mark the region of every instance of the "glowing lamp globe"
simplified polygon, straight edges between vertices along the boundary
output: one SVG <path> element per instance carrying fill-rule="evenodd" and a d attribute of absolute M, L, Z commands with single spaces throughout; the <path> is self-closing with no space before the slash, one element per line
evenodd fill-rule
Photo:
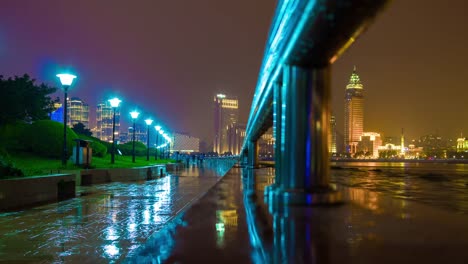
<path fill-rule="evenodd" d="M 70 85 L 74 82 L 73 81 L 77 76 L 70 74 L 59 74 L 55 75 L 60 79 L 61 84 L 64 86 L 72 86 Z"/>
<path fill-rule="evenodd" d="M 160 131 L 161 130 L 161 126 L 157 125 L 156 127 L 155 125 L 155 129 L 158 131 Z"/>
<path fill-rule="evenodd" d="M 114 108 L 118 107 L 121 102 L 121 100 L 117 98 L 112 98 L 114 99 L 107 100 L 110 102 L 111 106 L 112 107 Z"/>
<path fill-rule="evenodd" d="M 130 111 L 131 118 L 134 119 L 138 118 L 138 117 L 140 113 L 136 111 L 132 111 L 131 113 Z"/>
<path fill-rule="evenodd" d="M 149 127 L 152 123 L 154 121 L 151 119 L 146 119 L 145 122 Z"/>

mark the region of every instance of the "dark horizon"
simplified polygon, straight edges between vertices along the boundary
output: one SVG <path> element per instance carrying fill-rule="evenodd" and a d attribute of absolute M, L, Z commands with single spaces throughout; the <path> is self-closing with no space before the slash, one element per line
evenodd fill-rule
<path fill-rule="evenodd" d="M 70 67 L 79 76 L 74 90 L 70 91 L 70 97 L 80 97 L 88 103 L 92 112 L 98 102 L 115 94 L 123 97 L 123 112 L 135 108 L 150 113 L 173 131 L 187 132 L 210 143 L 213 125 L 212 97 L 217 93 L 222 92 L 239 98 L 241 122 L 246 121 L 256 83 L 275 3 L 265 0 L 256 1 L 224 2 L 209 0 L 181 4 L 168 2 L 145 1 L 130 5 L 125 1 L 113 1 L 111 6 L 104 2 L 82 1 L 75 3 L 54 0 L 40 1 L 19 1 L 8 0 L 1 3 L 0 18 L 0 72 L 6 77 L 28 73 L 39 81 L 59 86 L 55 76 L 60 67 Z M 399 136 L 402 127 L 409 139 L 438 132 L 441 136 L 454 138 L 462 133 L 468 134 L 468 124 L 462 121 L 468 108 L 464 101 L 468 94 L 468 90 L 464 88 L 468 74 L 466 63 L 468 38 L 463 32 L 468 19 L 464 13 L 468 4 L 461 0 L 455 0 L 449 5 L 439 5 L 420 0 L 411 1 L 395 0 L 362 37 L 332 67 L 333 111 L 336 116 L 338 132 L 343 131 L 343 104 L 345 87 L 355 64 L 364 86 L 364 131 L 380 132 L 383 136 Z"/>

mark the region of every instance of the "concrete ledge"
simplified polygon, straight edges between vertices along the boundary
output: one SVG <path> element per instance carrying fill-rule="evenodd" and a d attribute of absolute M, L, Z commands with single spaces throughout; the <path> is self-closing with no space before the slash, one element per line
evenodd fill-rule
<path fill-rule="evenodd" d="M 168 163 L 170 164 L 166 164 L 166 168 L 168 172 L 172 173 L 176 173 L 176 172 L 181 170 L 185 168 L 185 164 L 183 163 Z"/>
<path fill-rule="evenodd" d="M 34 205 L 44 203 L 67 199 L 75 196 L 75 174 L 56 174 L 52 175 L 29 177 L 0 180 L 0 211 L 11 210 Z"/>
<path fill-rule="evenodd" d="M 103 169 L 99 169 L 81 170 L 81 185 L 101 184 L 102 183 L 115 182 L 142 181 L 156 179 L 165 176 L 167 173 L 166 165 L 153 165 L 155 166 L 150 166 L 134 168 L 123 168 Z"/>

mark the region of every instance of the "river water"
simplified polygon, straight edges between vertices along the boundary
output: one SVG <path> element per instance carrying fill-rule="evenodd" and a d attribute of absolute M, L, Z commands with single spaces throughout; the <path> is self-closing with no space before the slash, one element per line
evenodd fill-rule
<path fill-rule="evenodd" d="M 351 187 L 360 188 L 392 196 L 397 199 L 405 199 L 427 204 L 460 214 L 468 215 L 468 164 L 426 163 L 386 162 L 332 162 L 331 177 L 332 182 Z"/>

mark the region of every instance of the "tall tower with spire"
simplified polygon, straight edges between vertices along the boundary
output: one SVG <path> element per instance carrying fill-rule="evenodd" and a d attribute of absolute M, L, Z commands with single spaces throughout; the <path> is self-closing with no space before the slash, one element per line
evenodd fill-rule
<path fill-rule="evenodd" d="M 361 82 L 360 78 L 356 71 L 356 67 L 355 65 L 348 84 L 346 87 L 345 98 L 345 119 L 344 144 L 346 152 L 352 154 L 356 153 L 357 147 L 360 137 L 363 133 L 364 115 L 364 105 L 363 86 Z"/>

